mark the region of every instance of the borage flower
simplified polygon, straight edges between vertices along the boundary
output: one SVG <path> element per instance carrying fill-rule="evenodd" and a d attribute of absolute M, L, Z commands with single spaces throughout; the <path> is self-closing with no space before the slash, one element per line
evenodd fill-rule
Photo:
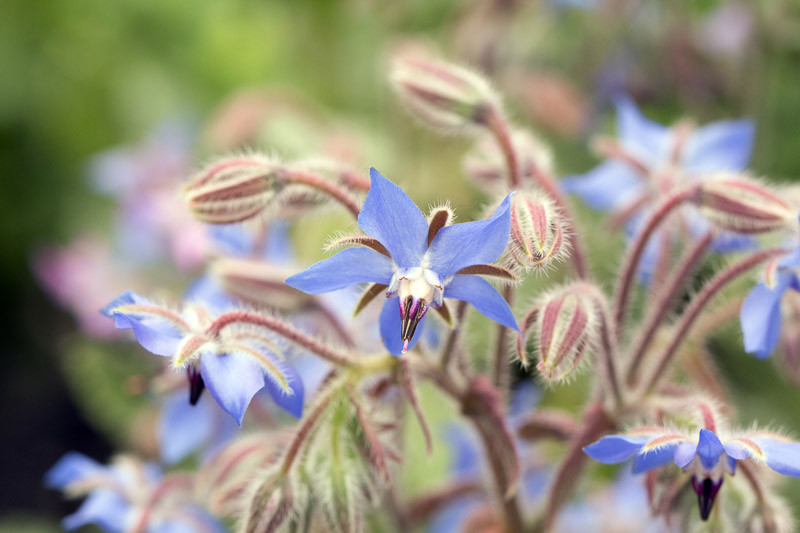
<path fill-rule="evenodd" d="M 750 120 L 731 120 L 714 122 L 695 129 L 687 123 L 680 123 L 673 127 L 667 127 L 644 117 L 631 99 L 625 97 L 616 99 L 618 139 L 600 138 L 596 144 L 597 151 L 608 159 L 585 174 L 571 176 L 562 181 L 563 190 L 578 195 L 588 206 L 601 211 L 612 211 L 618 223 L 626 223 L 628 235 L 635 235 L 643 222 L 645 213 L 671 190 L 723 171 L 744 171 L 748 166 L 754 138 L 754 126 Z M 683 230 L 696 237 L 712 228 L 694 206 L 684 206 L 680 211 L 680 223 L 658 231 L 645 251 L 642 274 L 647 277 L 648 272 L 657 262 L 666 245 L 671 244 Z M 713 248 L 718 252 L 737 250 L 749 245 L 750 241 L 744 237 L 728 232 L 722 232 L 714 239 Z"/>
<path fill-rule="evenodd" d="M 304 394 L 303 383 L 293 368 L 283 360 L 279 340 L 261 329 L 244 326 L 215 330 L 213 313 L 205 306 L 196 302 L 187 302 L 178 313 L 167 307 L 158 305 L 132 291 L 127 291 L 101 310 L 104 315 L 114 318 L 117 329 L 132 329 L 140 345 L 154 354 L 173 358 L 173 368 L 185 369 L 190 386 L 189 402 L 195 405 L 206 387 L 221 407 L 241 425 L 244 414 L 253 396 L 265 386 L 274 402 L 298 419 L 302 413 Z"/>
<path fill-rule="evenodd" d="M 193 496 L 193 478 L 190 474 L 180 473 L 163 475 L 155 464 L 145 464 L 135 458 L 126 456 L 119 457 L 109 466 L 104 466 L 79 453 L 71 452 L 58 461 L 46 475 L 45 482 L 49 487 L 62 490 L 70 496 L 88 496 L 77 511 L 63 519 L 62 526 L 69 531 L 93 523 L 109 533 L 120 533 L 130 531 L 145 531 L 149 533 L 222 533 L 226 530 L 217 520 L 202 508 Z"/>
<path fill-rule="evenodd" d="M 384 289 L 387 299 L 380 314 L 380 332 L 387 349 L 394 355 L 404 353 L 417 342 L 428 309 L 432 307 L 450 320 L 444 298 L 452 298 L 469 302 L 483 315 L 503 325 L 518 331 L 516 321 L 508 304 L 493 286 L 476 274 L 493 275 L 508 279 L 515 278 L 509 271 L 492 264 L 506 248 L 510 229 L 510 194 L 488 219 L 448 226 L 451 216 L 448 209 L 435 210 L 429 223 L 416 205 L 399 187 L 384 177 L 373 168 L 371 172 L 371 186 L 358 218 L 358 225 L 368 235 L 356 235 L 339 239 L 333 245 L 360 245 L 360 247 L 346 249 L 286 280 L 287 285 L 312 294 L 326 293 L 357 283 L 372 283 L 356 309 L 361 308 Z"/>
<path fill-rule="evenodd" d="M 765 431 L 753 431 L 730 435 L 722 439 L 711 429 L 701 429 L 696 437 L 684 432 L 656 427 L 636 429 L 623 434 L 607 436 L 584 448 L 585 453 L 601 463 L 616 464 L 634 457 L 633 468 L 634 473 L 641 473 L 667 464 L 672 461 L 692 476 L 691 481 L 693 489 L 698 497 L 701 518 L 705 520 L 709 517 L 713 504 L 723 482 L 725 474 L 734 475 L 738 461 L 750 458 L 764 463 L 779 474 L 800 478 L 800 444 L 776 433 Z"/>
<path fill-rule="evenodd" d="M 743 333 L 745 350 L 762 359 L 767 358 L 775 349 L 781 337 L 782 323 L 784 316 L 782 312 L 782 300 L 789 300 L 784 310 L 789 317 L 796 313 L 797 303 L 792 301 L 794 295 L 786 294 L 789 289 L 800 292 L 800 245 L 795 250 L 768 263 L 763 281 L 754 287 L 743 302 L 740 314 L 740 320 Z M 787 328 L 786 334 L 794 336 L 793 328 Z"/>

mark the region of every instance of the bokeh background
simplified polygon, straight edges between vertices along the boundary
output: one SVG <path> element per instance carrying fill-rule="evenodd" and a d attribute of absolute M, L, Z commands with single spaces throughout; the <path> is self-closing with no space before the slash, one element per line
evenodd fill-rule
<path fill-rule="evenodd" d="M 103 461 L 118 449 L 148 452 L 147 421 L 133 376 L 147 371 L 146 357 L 127 344 L 93 338 L 36 278 L 37 260 L 87 234 L 135 250 L 141 243 L 121 242 L 114 221 L 118 203 L 93 184 L 98 154 L 120 144 L 141 148 L 165 125 L 178 125 L 187 173 L 216 155 L 245 146 L 288 158 L 324 153 L 347 154 L 361 171 L 373 165 L 404 184 L 420 205 L 448 198 L 466 220 L 485 197 L 462 178 L 461 161 L 466 143 L 425 132 L 402 112 L 386 82 L 387 60 L 400 50 L 426 50 L 485 71 L 505 96 L 516 122 L 533 128 L 553 147 L 560 174 L 587 171 L 596 161 L 587 147 L 591 134 L 612 131 L 610 96 L 622 90 L 634 96 L 650 117 L 669 123 L 688 115 L 700 123 L 723 118 L 751 117 L 758 126 L 752 170 L 779 182 L 800 178 L 800 4 L 795 0 L 734 1 L 692 0 L 406 0 L 314 0 L 293 2 L 242 0 L 75 0 L 56 2 L 8 0 L 0 3 L 0 282 L 2 320 L 0 390 L 0 531 L 51 531 L 74 505 L 42 487 L 42 474 L 66 451 L 75 449 Z M 800 395 L 779 367 L 742 354 L 739 330 L 734 325 L 710 343 L 743 424 L 758 418 L 800 432 Z M 595 213 L 583 209 L 580 218 L 589 223 L 595 273 L 608 284 L 622 240 L 605 235 Z M 178 271 L 164 259 L 148 263 L 132 288 L 182 288 L 201 268 L 191 266 Z M 319 244 L 343 221 L 334 214 L 295 228 L 294 241 L 303 262 L 320 257 Z M 586 397 L 578 381 L 566 390 L 547 393 L 547 402 L 576 406 Z M 75 296 L 108 280 L 98 273 L 86 272 L 89 281 L 62 289 Z M 252 117 L 250 134 L 237 137 L 236 129 Z M 795 481 L 787 490 L 800 503 L 800 488 Z M 120 280 L 127 279 L 131 265 L 117 264 L 120 269 Z M 234 108 L 244 100 L 246 112 L 237 116 Z M 480 349 L 479 330 L 470 337 Z M 184 209 L 175 196 L 174 211 Z"/>

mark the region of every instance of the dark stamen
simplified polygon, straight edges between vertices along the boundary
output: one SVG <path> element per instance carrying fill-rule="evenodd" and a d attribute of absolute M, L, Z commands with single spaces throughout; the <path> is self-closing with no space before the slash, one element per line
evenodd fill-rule
<path fill-rule="evenodd" d="M 200 373 L 194 365 L 187 367 L 187 375 L 190 387 L 189 402 L 192 406 L 196 405 L 205 387 L 204 381 Z"/>
<path fill-rule="evenodd" d="M 426 313 L 428 306 L 424 299 L 414 301 L 413 296 L 407 296 L 401 307 L 401 318 L 402 320 L 401 335 L 402 340 L 411 340 L 420 321 Z"/>
<path fill-rule="evenodd" d="M 714 502 L 723 482 L 723 478 L 720 478 L 718 482 L 714 482 L 709 478 L 705 478 L 699 483 L 696 476 L 692 476 L 691 481 L 693 489 L 698 496 L 698 501 L 700 513 L 702 520 L 706 521 L 710 515 Z"/>

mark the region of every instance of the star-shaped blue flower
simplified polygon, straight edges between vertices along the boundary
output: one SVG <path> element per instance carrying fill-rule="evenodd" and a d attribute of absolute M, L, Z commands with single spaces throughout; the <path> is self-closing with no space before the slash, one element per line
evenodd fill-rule
<path fill-rule="evenodd" d="M 645 213 L 669 191 L 677 187 L 722 171 L 744 171 L 748 166 L 754 139 L 754 124 L 748 120 L 729 120 L 713 122 L 695 129 L 682 125 L 668 127 L 645 118 L 630 98 L 620 97 L 615 102 L 617 113 L 617 139 L 610 142 L 609 157 L 602 163 L 585 174 L 567 177 L 562 182 L 563 190 L 578 195 L 588 206 L 601 211 L 612 211 L 624 222 L 629 236 L 635 235 L 643 222 Z M 644 279 L 662 252 L 664 239 L 675 239 L 675 232 L 683 225 L 693 237 L 701 235 L 713 227 L 694 207 L 686 206 L 681 211 L 682 224 L 672 224 L 670 229 L 664 229 L 650 241 L 642 260 Z M 745 237 L 730 233 L 720 233 L 713 243 L 714 251 L 721 253 L 740 249 L 749 245 L 751 241 Z"/>
<path fill-rule="evenodd" d="M 775 349 L 779 341 L 782 323 L 781 302 L 786 291 L 790 289 L 800 292 L 800 277 L 798 277 L 798 268 L 800 268 L 800 246 L 793 251 L 782 257 L 768 266 L 766 280 L 756 285 L 748 295 L 743 303 L 740 314 L 740 322 L 743 333 L 745 350 L 762 359 L 767 358 Z"/>
<path fill-rule="evenodd" d="M 240 424 L 253 395 L 265 387 L 275 403 L 297 418 L 301 417 L 304 395 L 303 384 L 298 374 L 283 358 L 279 340 L 257 328 L 229 328 L 220 332 L 213 332 L 214 310 L 201 303 L 189 302 L 178 311 L 159 305 L 132 291 L 127 291 L 106 306 L 102 311 L 105 315 L 114 318 L 117 329 L 132 329 L 140 345 L 154 354 L 173 358 L 173 367 L 186 369 L 190 384 L 190 403 L 195 404 L 206 387 L 217 403 Z"/>
<path fill-rule="evenodd" d="M 430 225 L 416 205 L 399 187 L 384 177 L 373 168 L 371 172 L 371 186 L 358 218 L 358 226 L 372 239 L 359 241 L 367 246 L 346 249 L 286 280 L 287 284 L 302 291 L 314 294 L 329 292 L 357 283 L 371 283 L 386 287 L 387 299 L 380 314 L 380 332 L 389 353 L 397 355 L 412 347 L 417 341 L 429 307 L 441 308 L 444 298 L 452 298 L 468 302 L 483 315 L 507 327 L 518 330 L 515 318 L 507 303 L 493 286 L 477 275 L 470 273 L 480 271 L 469 267 L 485 266 L 496 260 L 506 248 L 510 229 L 510 195 L 503 201 L 489 219 L 440 227 L 435 216 Z"/>
<path fill-rule="evenodd" d="M 737 461 L 751 458 L 764 463 L 778 473 L 793 477 L 800 477 L 800 443 L 792 441 L 780 434 L 764 431 L 753 431 L 731 436 L 722 440 L 711 429 L 700 429 L 698 436 L 694 438 L 689 434 L 664 428 L 644 428 L 623 434 L 607 436 L 584 448 L 585 453 L 601 463 L 616 464 L 634 457 L 633 468 L 634 473 L 641 473 L 673 462 L 686 471 L 692 473 L 692 485 L 697 494 L 702 518 L 707 519 L 716 496 L 722 484 L 724 474 L 734 475 Z"/>
<path fill-rule="evenodd" d="M 89 524 L 95 524 L 108 533 L 121 533 L 135 530 L 150 533 L 225 533 L 225 528 L 195 501 L 191 479 L 184 474 L 164 476 L 156 465 L 143 463 L 131 457 L 121 457 L 109 466 L 104 466 L 79 453 L 71 452 L 58 461 L 45 476 L 45 482 L 48 487 L 62 490 L 73 496 L 87 496 L 85 501 L 76 512 L 64 518 L 61 525 L 67 530 L 73 530 Z"/>

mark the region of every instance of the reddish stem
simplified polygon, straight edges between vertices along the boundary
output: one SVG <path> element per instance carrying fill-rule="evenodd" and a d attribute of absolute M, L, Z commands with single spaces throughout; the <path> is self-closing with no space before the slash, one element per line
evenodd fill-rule
<path fill-rule="evenodd" d="M 306 185 L 318 190 L 326 194 L 334 199 L 350 211 L 351 214 L 357 219 L 360 212 L 360 207 L 348 192 L 339 187 L 338 185 L 318 176 L 298 170 L 290 170 L 286 180 L 289 183 L 293 183 Z"/>
<path fill-rule="evenodd" d="M 774 248 L 755 253 L 746 257 L 733 265 L 718 273 L 706 284 L 698 295 L 693 298 L 689 305 L 684 311 L 677 325 L 669 343 L 660 356 L 658 364 L 643 390 L 648 394 L 653 389 L 669 364 L 697 318 L 705 307 L 717 293 L 731 282 L 751 269 L 772 258 L 786 254 L 787 250 Z"/>
<path fill-rule="evenodd" d="M 652 304 L 649 308 L 643 324 L 631 350 L 631 363 L 627 373 L 627 382 L 629 386 L 635 383 L 636 376 L 646 351 L 658 327 L 672 309 L 681 291 L 686 285 L 690 277 L 707 251 L 713 240 L 713 234 L 709 232 L 680 258 L 677 268 L 662 287 L 656 287 L 656 293 Z"/>
<path fill-rule="evenodd" d="M 504 405 L 507 403 L 510 391 L 510 376 L 508 352 L 508 329 L 505 325 L 498 324 L 493 373 L 493 381 L 499 392 Z M 503 289 L 503 296 L 509 306 L 513 306 L 514 288 L 510 285 L 506 285 Z"/>
<path fill-rule="evenodd" d="M 339 386 L 332 385 L 330 390 L 316 402 L 311 412 L 307 415 L 302 424 L 296 432 L 282 461 L 280 471 L 284 476 L 289 473 L 297 456 L 310 436 L 315 426 L 319 421 L 333 400 L 340 392 Z"/>
<path fill-rule="evenodd" d="M 517 152 L 513 142 L 512 134 L 507 121 L 500 110 L 492 108 L 487 111 L 487 125 L 494 136 L 506 160 L 506 164 L 511 188 L 519 188 L 522 184 L 519 160 Z"/>
<path fill-rule="evenodd" d="M 630 292 L 634 283 L 639 262 L 647 244 L 653 234 L 658 227 L 671 213 L 685 202 L 697 196 L 700 190 L 699 185 L 695 185 L 672 193 L 653 209 L 644 225 L 629 248 L 625 258 L 617 286 L 614 303 L 614 315 L 618 334 L 622 333 Z"/>
<path fill-rule="evenodd" d="M 212 336 L 218 335 L 222 329 L 230 325 L 239 324 L 250 324 L 270 330 L 337 365 L 344 366 L 352 366 L 356 364 L 350 357 L 329 347 L 291 326 L 274 318 L 246 311 L 238 311 L 224 314 L 217 318 L 208 329 L 208 334 Z"/>

